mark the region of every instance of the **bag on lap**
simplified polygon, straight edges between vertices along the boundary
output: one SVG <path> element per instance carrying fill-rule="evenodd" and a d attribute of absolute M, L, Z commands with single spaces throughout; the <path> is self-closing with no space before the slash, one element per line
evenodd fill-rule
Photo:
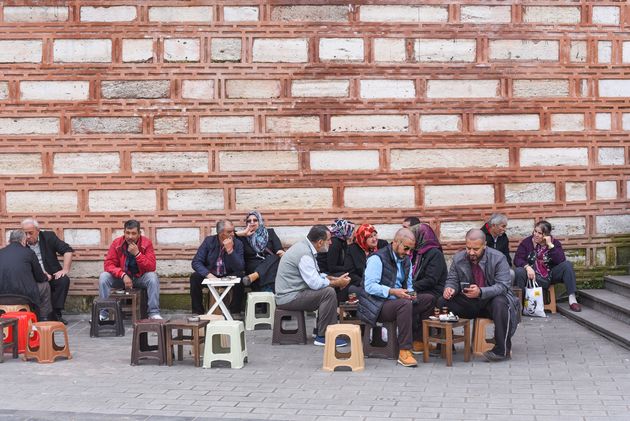
<path fill-rule="evenodd" d="M 535 280 L 528 280 L 528 282 L 525 291 L 525 297 L 523 309 L 523 315 L 535 317 L 546 317 L 544 309 L 543 292 L 543 288 L 539 286 Z"/>

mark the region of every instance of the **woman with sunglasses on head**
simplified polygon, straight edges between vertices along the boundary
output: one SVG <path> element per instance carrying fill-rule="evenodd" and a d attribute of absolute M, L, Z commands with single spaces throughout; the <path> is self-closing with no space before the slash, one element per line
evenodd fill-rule
<path fill-rule="evenodd" d="M 344 219 L 336 219 L 333 224 L 328 227 L 331 233 L 331 243 L 327 252 L 317 253 L 317 260 L 320 272 L 333 276 L 339 276 L 346 273 L 344 266 L 345 258 L 349 245 L 352 242 L 355 226 L 351 221 Z M 338 301 L 347 301 L 347 287 L 343 290 L 337 290 Z"/>
<path fill-rule="evenodd" d="M 243 230 L 236 232 L 237 238 L 243 243 L 246 275 L 242 280 L 244 286 L 251 286 L 254 291 L 265 291 L 274 292 L 274 284 L 280 258 L 284 253 L 281 242 L 274 230 L 265 226 L 262 215 L 257 210 L 251 210 L 245 218 L 246 226 Z"/>
<path fill-rule="evenodd" d="M 350 283 L 347 287 L 347 293 L 357 293 L 362 287 L 363 278 L 366 266 L 367 258 L 370 254 L 383 247 L 387 246 L 387 242 L 378 238 L 378 234 L 376 228 L 370 224 L 362 224 L 357 228 L 354 239 L 354 243 L 348 246 L 347 252 L 345 256 L 344 265 L 344 272 L 347 272 L 351 279 Z"/>

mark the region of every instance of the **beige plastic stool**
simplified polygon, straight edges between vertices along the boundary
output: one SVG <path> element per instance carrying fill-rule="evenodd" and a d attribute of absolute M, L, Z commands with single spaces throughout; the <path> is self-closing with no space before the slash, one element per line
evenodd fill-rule
<path fill-rule="evenodd" d="M 486 337 L 486 332 L 487 326 L 494 324 L 492 319 L 484 318 L 476 318 L 474 321 L 474 325 L 473 329 L 474 333 L 473 344 L 473 354 L 476 356 L 480 356 L 485 352 L 490 350 L 494 347 L 493 343 L 488 341 Z"/>
<path fill-rule="evenodd" d="M 248 358 L 246 346 L 244 325 L 242 321 L 235 321 L 219 320 L 210 322 L 206 328 L 206 336 L 203 363 L 203 368 L 211 368 L 212 361 L 226 361 L 230 363 L 232 368 L 239 369 L 243 367 Z M 221 338 L 225 336 L 229 336 L 229 344 L 222 343 Z"/>
<path fill-rule="evenodd" d="M 247 302 L 245 322 L 246 330 L 254 330 L 256 325 L 261 324 L 269 324 L 273 331 L 274 315 L 276 307 L 275 300 L 275 295 L 271 292 L 250 292 L 247 297 Z M 266 312 L 257 315 L 255 310 L 256 308 L 256 304 L 266 304 Z"/>
<path fill-rule="evenodd" d="M 323 362 L 323 371 L 334 371 L 336 367 L 341 367 L 343 366 L 350 367 L 352 371 L 360 371 L 364 370 L 364 357 L 361 336 L 361 329 L 359 325 L 353 324 L 336 324 L 330 325 L 326 328 L 324 353 Z M 343 335 L 350 339 L 350 353 L 343 353 L 336 350 L 336 338 Z"/>
<path fill-rule="evenodd" d="M 0 305 L 0 314 L 4 313 L 15 312 L 24 311 L 29 312 L 31 311 L 29 305 L 23 304 L 20 304 L 16 305 Z"/>
<path fill-rule="evenodd" d="M 547 289 L 549 296 L 549 304 L 544 304 L 544 309 L 545 311 L 549 311 L 553 314 L 557 313 L 556 302 L 555 289 L 554 285 L 550 285 L 548 289 Z"/>

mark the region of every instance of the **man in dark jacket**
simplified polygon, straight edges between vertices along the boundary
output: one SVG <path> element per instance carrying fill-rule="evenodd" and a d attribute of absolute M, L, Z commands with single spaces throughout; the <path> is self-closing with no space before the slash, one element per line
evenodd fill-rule
<path fill-rule="evenodd" d="M 234 226 L 229 220 L 219 220 L 216 225 L 216 235 L 209 236 L 204 239 L 192 261 L 193 272 L 190 277 L 190 291 L 192 312 L 196 314 L 205 314 L 202 296 L 203 279 L 220 278 L 226 276 L 242 276 L 245 267 L 243 249 L 243 244 L 239 241 L 234 241 Z M 238 284 L 232 289 L 241 288 L 241 294 L 235 293 L 230 306 L 230 312 L 239 312 L 242 299 L 242 285 Z"/>
<path fill-rule="evenodd" d="M 66 320 L 61 316 L 63 311 L 70 284 L 70 280 L 67 275 L 71 268 L 73 249 L 66 243 L 58 238 L 56 234 L 52 231 L 41 231 L 37 220 L 29 218 L 22 221 L 22 228 L 26 235 L 26 240 L 28 245 L 35 253 L 42 269 L 44 273 L 51 276 L 50 284 L 52 305 L 57 319 L 67 325 Z M 58 256 L 63 256 L 63 266 L 59 263 Z"/>
<path fill-rule="evenodd" d="M 504 214 L 498 213 L 493 213 L 481 229 L 486 236 L 486 245 L 489 247 L 497 250 L 504 254 L 510 267 L 512 266 L 512 261 L 509 248 L 509 240 L 506 234 L 508 219 Z"/>
<path fill-rule="evenodd" d="M 51 296 L 49 281 L 51 277 L 46 275 L 42 270 L 35 253 L 26 246 L 26 236 L 23 230 L 13 230 L 9 238 L 9 245 L 0 250 L 0 294 L 17 295 L 28 297 L 40 321 L 46 320 L 50 317 L 55 318 L 52 313 Z"/>

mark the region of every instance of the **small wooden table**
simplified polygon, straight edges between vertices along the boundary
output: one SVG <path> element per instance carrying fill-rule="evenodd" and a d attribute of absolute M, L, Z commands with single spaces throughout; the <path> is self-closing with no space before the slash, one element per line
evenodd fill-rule
<path fill-rule="evenodd" d="M 147 318 L 147 305 L 145 296 L 145 292 L 141 289 L 131 289 L 127 290 L 113 289 L 110 293 L 109 298 L 115 299 L 119 301 L 121 306 L 122 311 L 126 314 L 131 314 L 132 325 L 138 320 Z"/>
<path fill-rule="evenodd" d="M 183 319 L 181 320 L 171 320 L 165 324 L 166 342 L 166 360 L 167 366 L 173 366 L 173 347 L 177 344 L 177 357 L 178 361 L 183 361 L 183 346 L 187 345 L 192 347 L 192 354 L 196 368 L 201 366 L 201 347 L 205 342 L 205 329 L 209 322 L 208 320 L 190 321 Z M 190 335 L 184 335 L 183 330 L 191 330 Z M 177 332 L 175 337 L 173 337 L 173 331 Z M 203 329 L 204 336 L 200 335 Z"/>
<path fill-rule="evenodd" d="M 17 359 L 18 357 L 18 318 L 0 318 L 0 363 L 4 362 L 4 355 L 5 349 L 10 349 L 12 353 L 12 358 Z M 9 342 L 4 342 L 8 335 L 8 330 L 10 327 L 12 334 L 12 340 Z"/>
<path fill-rule="evenodd" d="M 358 301 L 354 303 L 343 302 L 339 304 L 338 308 L 339 318 L 339 323 L 354 324 L 361 325 L 362 323 L 358 316 L 354 317 L 350 316 L 349 312 L 353 311 L 358 313 Z"/>
<path fill-rule="evenodd" d="M 448 367 L 452 366 L 452 348 L 455 343 L 464 342 L 464 361 L 470 362 L 471 350 L 470 319 L 460 319 L 456 322 L 444 322 L 437 320 L 422 320 L 423 334 L 423 343 L 424 347 L 423 358 L 424 363 L 428 363 L 430 354 L 429 347 L 429 343 L 441 344 L 441 352 L 442 358 L 446 357 Z M 464 335 L 453 335 L 453 328 L 464 326 Z M 429 327 L 437 328 L 439 336 L 429 336 Z"/>
<path fill-rule="evenodd" d="M 232 287 L 240 282 L 241 278 L 233 277 L 235 278 L 225 277 L 227 278 L 205 279 L 203 280 L 202 285 L 207 285 L 211 294 L 215 298 L 215 302 L 210 308 L 207 315 L 212 315 L 215 309 L 219 306 L 226 320 L 233 320 L 229 310 L 223 302 L 224 299 L 228 294 Z M 221 294 L 217 291 L 216 287 L 226 287 Z"/>

